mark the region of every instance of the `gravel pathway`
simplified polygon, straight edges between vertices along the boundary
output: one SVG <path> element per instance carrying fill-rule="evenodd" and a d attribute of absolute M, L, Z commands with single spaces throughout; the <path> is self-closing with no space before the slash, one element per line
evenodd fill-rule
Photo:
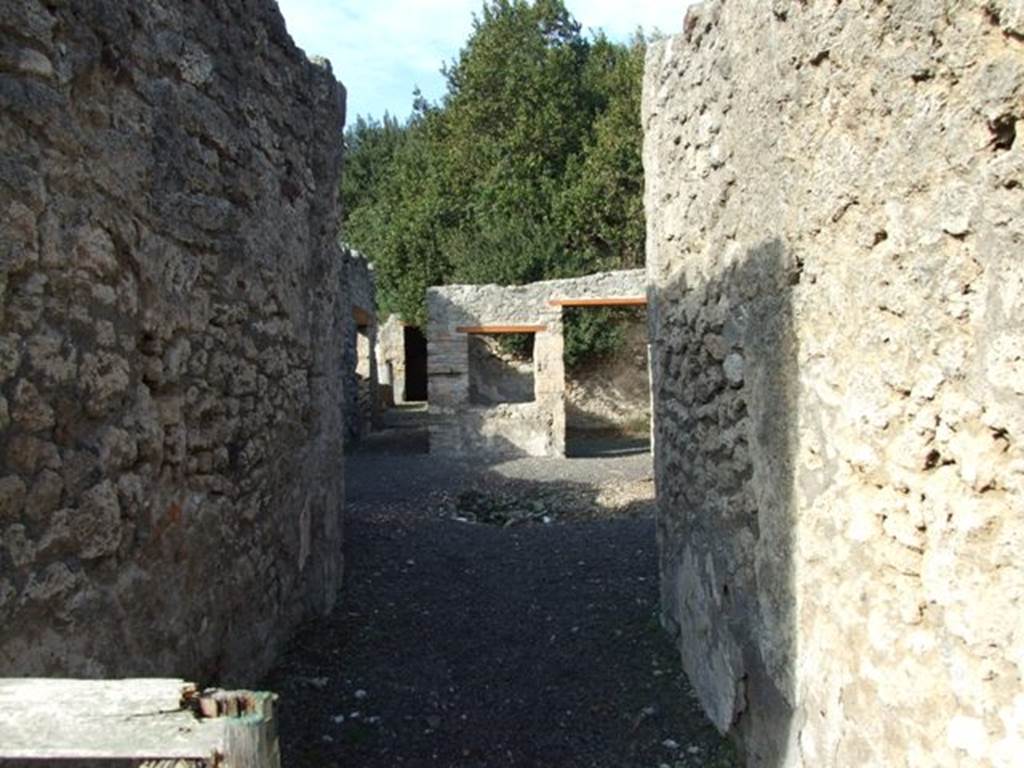
<path fill-rule="evenodd" d="M 414 452 L 420 438 L 411 430 L 373 440 L 348 460 L 346 526 L 346 586 L 334 616 L 310 624 L 300 633 L 266 685 L 282 694 L 281 733 L 284 763 L 288 768 L 418 766 L 526 766 L 626 768 L 734 766 L 731 750 L 704 718 L 679 670 L 678 658 L 657 622 L 657 583 L 652 506 L 643 482 L 651 475 L 649 455 L 610 459 L 520 460 L 489 467 L 470 467 Z M 491 492 L 504 504 L 515 498 L 537 524 L 490 525 L 456 521 L 467 498 L 486 504 Z M 608 489 L 628 486 L 647 496 L 603 505 Z"/>

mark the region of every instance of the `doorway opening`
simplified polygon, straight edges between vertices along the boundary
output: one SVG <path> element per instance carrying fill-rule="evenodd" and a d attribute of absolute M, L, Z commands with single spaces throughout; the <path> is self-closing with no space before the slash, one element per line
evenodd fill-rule
<path fill-rule="evenodd" d="M 405 387 L 404 398 L 405 402 L 426 402 L 428 398 L 428 386 L 427 363 L 428 355 L 426 338 L 419 328 L 411 326 L 405 326 L 403 330 L 404 336 L 405 368 Z"/>
<path fill-rule="evenodd" d="M 645 306 L 611 306 L 594 302 L 587 305 L 565 307 L 563 311 L 565 346 L 566 455 L 570 457 L 610 456 L 649 453 L 651 449 L 651 411 L 648 333 Z"/>

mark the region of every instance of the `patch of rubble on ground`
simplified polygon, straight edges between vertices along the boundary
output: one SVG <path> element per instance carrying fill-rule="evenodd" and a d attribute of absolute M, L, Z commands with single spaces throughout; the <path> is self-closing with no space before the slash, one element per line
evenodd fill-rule
<path fill-rule="evenodd" d="M 502 527 L 536 524 L 549 524 L 618 518 L 644 518 L 653 516 L 655 496 L 653 477 L 638 480 L 610 482 L 596 485 L 539 484 L 520 480 L 501 480 L 486 486 L 466 489 L 446 500 L 446 512 L 452 518 L 463 523 L 496 525 Z"/>

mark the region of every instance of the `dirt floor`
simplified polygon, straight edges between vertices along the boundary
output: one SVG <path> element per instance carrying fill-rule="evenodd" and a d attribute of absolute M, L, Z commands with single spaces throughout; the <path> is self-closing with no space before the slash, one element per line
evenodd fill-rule
<path fill-rule="evenodd" d="M 426 455 L 421 416 L 407 415 L 392 429 L 372 437 L 347 460 L 346 583 L 340 606 L 332 617 L 307 625 L 265 685 L 281 694 L 281 734 L 284 764 L 290 768 L 417 766 L 516 766 L 630 768 L 735 766 L 732 750 L 705 719 L 680 672 L 678 659 L 657 620 L 657 587 L 650 455 L 560 460 L 518 460 L 491 466 L 471 466 Z"/>

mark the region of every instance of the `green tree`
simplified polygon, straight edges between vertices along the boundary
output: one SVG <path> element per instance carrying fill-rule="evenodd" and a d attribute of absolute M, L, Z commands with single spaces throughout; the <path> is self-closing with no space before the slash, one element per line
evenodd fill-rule
<path fill-rule="evenodd" d="M 643 199 L 642 132 L 640 124 L 641 88 L 647 43 L 639 32 L 629 46 L 615 45 L 602 36 L 595 41 L 588 65 L 587 79 L 590 89 L 603 102 L 593 124 L 593 130 L 582 152 L 574 156 L 566 174 L 564 191 L 558 202 L 558 213 L 567 251 L 573 255 L 569 268 L 610 269 L 642 267 L 644 262 L 645 223 Z"/>
<path fill-rule="evenodd" d="M 385 113 L 382 122 L 358 116 L 354 124 L 345 130 L 345 159 L 341 185 L 341 192 L 343 204 L 343 224 L 351 212 L 375 204 L 382 189 L 385 173 L 405 135 L 405 129 L 395 118 Z"/>
<path fill-rule="evenodd" d="M 600 34 L 588 40 L 561 0 L 487 0 L 474 20 L 473 31 L 456 60 L 444 69 L 448 90 L 439 105 L 430 105 L 417 95 L 414 113 L 403 126 L 386 116 L 383 123 L 359 120 L 347 134 L 349 150 L 343 193 L 348 212 L 343 236 L 376 264 L 381 308 L 415 324 L 424 322 L 423 292 L 427 286 L 455 282 L 512 284 L 643 265 L 643 233 L 640 98 L 645 42 L 639 33 L 630 45 L 618 45 Z M 595 315 L 567 335 L 567 360 L 603 352 L 614 337 L 602 315 Z"/>

